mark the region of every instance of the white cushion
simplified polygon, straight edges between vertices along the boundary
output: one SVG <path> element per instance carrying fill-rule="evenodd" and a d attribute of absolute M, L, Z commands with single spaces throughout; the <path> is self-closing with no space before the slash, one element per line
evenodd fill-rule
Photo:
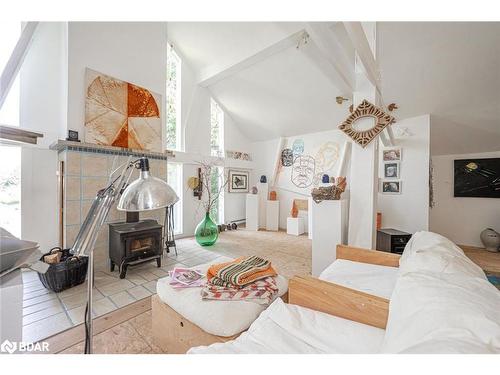
<path fill-rule="evenodd" d="M 398 268 L 357 262 L 341 259 L 337 259 L 320 274 L 319 279 L 334 283 L 353 289 L 381 297 L 390 299 L 393 290 L 398 276 Z"/>
<path fill-rule="evenodd" d="M 341 353 L 378 353 L 383 340 L 384 330 L 330 315 L 295 305 L 286 304 L 278 298 L 268 309 L 263 312 L 247 331 L 234 340 L 223 343 L 218 343 L 202 347 L 196 347 L 189 350 L 189 354 L 257 354 L 328 353 L 332 354 Z"/>
<path fill-rule="evenodd" d="M 400 266 L 406 262 L 416 251 L 422 248 L 426 248 L 438 245 L 441 245 L 447 249 L 451 253 L 458 255 L 464 255 L 463 250 L 458 247 L 451 241 L 445 237 L 436 233 L 425 231 L 419 231 L 412 235 L 404 250 L 399 262 Z"/>
<path fill-rule="evenodd" d="M 483 278 L 467 277 L 457 274 L 440 274 L 422 271 L 404 274 L 399 277 L 390 302 L 388 322 L 382 351 L 388 353 L 410 352 L 419 353 L 433 353 L 492 352 L 496 353 L 500 352 L 500 291 Z"/>
<path fill-rule="evenodd" d="M 464 276 L 477 277 L 486 279 L 486 276 L 481 268 L 469 259 L 467 256 L 450 250 L 448 246 L 441 244 L 431 246 L 418 249 L 404 262 L 400 264 L 399 271 L 400 275 L 412 272 L 425 271 L 441 273 L 450 273 L 459 274 Z"/>
<path fill-rule="evenodd" d="M 202 300 L 201 295 L 201 288 L 190 288 L 178 289 L 172 288 L 169 284 L 171 280 L 169 276 L 158 280 L 157 285 L 157 293 L 161 300 L 182 316 L 202 329 L 206 332 L 214 335 L 226 337 L 235 335 L 247 329 L 266 307 L 253 302 L 245 301 L 224 301 Z M 288 286 L 287 280 L 284 277 L 277 275 L 278 295 L 281 296 L 286 293 Z M 193 268 L 201 270 L 205 274 L 211 264 L 204 264 Z M 223 262 L 232 260 L 229 258 L 221 260 Z"/>

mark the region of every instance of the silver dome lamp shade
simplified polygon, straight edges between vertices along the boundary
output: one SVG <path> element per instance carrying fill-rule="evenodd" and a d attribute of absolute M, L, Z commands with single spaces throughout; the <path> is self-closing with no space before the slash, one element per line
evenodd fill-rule
<path fill-rule="evenodd" d="M 151 175 L 149 171 L 149 162 L 147 158 L 141 158 L 139 162 L 140 177 L 126 187 L 121 196 L 117 208 L 122 211 L 136 212 L 154 210 L 167 207 L 176 203 L 179 199 L 174 190 L 164 181 Z"/>

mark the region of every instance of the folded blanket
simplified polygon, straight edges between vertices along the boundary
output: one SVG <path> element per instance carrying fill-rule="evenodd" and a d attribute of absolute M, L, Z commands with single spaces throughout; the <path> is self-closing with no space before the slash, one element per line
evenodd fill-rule
<path fill-rule="evenodd" d="M 256 256 L 252 256 L 248 257 L 242 257 L 230 262 L 212 265 L 207 272 L 207 277 L 209 282 L 214 285 L 226 287 L 241 287 L 258 280 L 277 275 L 276 271 L 271 267 L 271 262 Z"/>
<path fill-rule="evenodd" d="M 249 301 L 260 304 L 270 304 L 278 292 L 278 289 L 275 277 L 267 277 L 267 278 L 259 280 L 240 288 L 234 288 L 214 285 L 210 283 L 207 283 L 201 292 L 202 299 L 211 300 L 231 301 L 242 300 Z"/>

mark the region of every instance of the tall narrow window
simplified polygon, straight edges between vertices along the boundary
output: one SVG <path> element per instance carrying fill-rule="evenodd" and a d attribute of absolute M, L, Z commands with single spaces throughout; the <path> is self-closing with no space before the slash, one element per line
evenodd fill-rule
<path fill-rule="evenodd" d="M 178 196 L 179 200 L 174 206 L 174 234 L 178 235 L 183 233 L 182 202 L 183 198 L 182 193 L 183 193 L 182 186 L 183 188 L 182 179 L 182 164 L 178 163 L 168 163 L 167 172 L 167 180 L 168 184 L 172 187 Z"/>
<path fill-rule="evenodd" d="M 224 113 L 223 111 L 215 100 L 211 99 L 211 155 L 213 156 L 224 157 L 224 146 L 223 142 L 224 138 Z"/>
<path fill-rule="evenodd" d="M 211 170 L 211 177 L 210 184 L 211 184 L 210 188 L 213 195 L 217 195 L 222 188 L 223 184 L 224 173 L 224 169 L 221 167 L 213 167 Z M 213 220 L 220 224 L 224 222 L 224 195 L 222 190 L 218 196 L 218 198 L 214 205 L 212 205 L 210 215 Z"/>
<path fill-rule="evenodd" d="M 182 137 L 181 126 L 181 60 L 174 50 L 171 45 L 168 45 L 167 56 L 167 88 L 166 97 L 167 113 L 166 149 L 177 150 L 181 151 L 182 147 L 181 135 Z"/>
<path fill-rule="evenodd" d="M 0 159 L 6 162 L 0 163 L 0 227 L 2 227 L 16 236 L 21 237 L 21 148 L 18 146 L 8 146 L 0 145 Z M 5 21 L 0 22 L 0 73 L 2 72 L 13 51 L 21 32 L 21 26 L 20 22 Z M 19 73 L 10 89 L 7 97 L 0 109 L 0 125 L 19 126 L 20 109 L 19 104 L 20 100 L 19 77 Z"/>

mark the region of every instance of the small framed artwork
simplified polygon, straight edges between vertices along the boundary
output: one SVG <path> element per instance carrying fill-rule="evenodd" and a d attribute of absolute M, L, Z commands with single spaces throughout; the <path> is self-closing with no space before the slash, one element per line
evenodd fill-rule
<path fill-rule="evenodd" d="M 388 148 L 382 150 L 383 156 L 383 161 L 386 162 L 397 161 L 401 161 L 402 157 L 402 149 L 400 148 Z"/>
<path fill-rule="evenodd" d="M 398 162 L 389 162 L 384 164 L 384 178 L 399 178 L 400 176 L 400 163 Z"/>
<path fill-rule="evenodd" d="M 249 193 L 249 172 L 245 171 L 229 170 L 229 176 L 228 174 L 229 179 L 228 190 L 231 193 Z"/>
<path fill-rule="evenodd" d="M 399 179 L 398 181 L 382 181 L 382 186 L 381 186 L 383 195 L 384 194 L 401 194 L 402 187 L 402 183 Z"/>

